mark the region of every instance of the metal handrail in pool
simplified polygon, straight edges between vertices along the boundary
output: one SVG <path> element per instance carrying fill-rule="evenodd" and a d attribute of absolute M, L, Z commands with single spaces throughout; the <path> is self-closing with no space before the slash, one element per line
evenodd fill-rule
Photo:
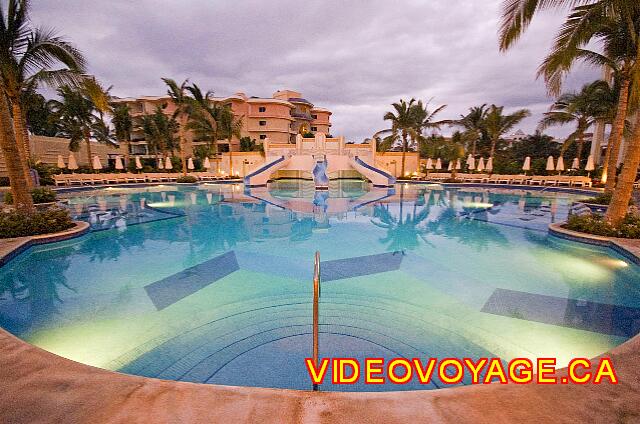
<path fill-rule="evenodd" d="M 320 255 L 319 251 L 316 251 L 315 256 L 314 270 L 313 287 L 313 357 L 314 365 L 317 370 L 319 359 L 319 308 L 320 286 Z M 313 390 L 318 392 L 318 385 L 314 383 L 313 386 Z"/>

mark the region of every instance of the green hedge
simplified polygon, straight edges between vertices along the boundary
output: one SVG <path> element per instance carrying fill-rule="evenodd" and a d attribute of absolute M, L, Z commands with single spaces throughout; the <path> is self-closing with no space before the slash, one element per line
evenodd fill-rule
<path fill-rule="evenodd" d="M 603 193 L 594 197 L 586 199 L 583 202 L 585 203 L 603 205 L 609 205 L 611 201 L 612 195 L 611 193 Z M 630 198 L 629 205 L 633 205 L 633 200 L 631 199 Z"/>
<path fill-rule="evenodd" d="M 612 226 L 600 215 L 594 214 L 582 216 L 574 215 L 570 216 L 567 223 L 562 227 L 575 231 L 601 236 L 627 238 L 640 238 L 640 217 L 629 213 L 618 228 Z"/>
<path fill-rule="evenodd" d="M 66 230 L 73 227 L 74 224 L 67 210 L 55 207 L 31 213 L 26 213 L 15 210 L 0 212 L 0 238 L 10 238 L 52 233 Z"/>
<path fill-rule="evenodd" d="M 57 198 L 56 192 L 50 189 L 46 188 L 36 188 L 31 191 L 32 199 L 35 204 L 47 203 L 56 202 Z M 10 192 L 5 193 L 4 202 L 7 204 L 13 204 L 12 192 L 8 191 Z"/>
<path fill-rule="evenodd" d="M 178 177 L 176 180 L 177 183 L 195 183 L 198 181 L 196 177 L 194 176 L 188 175 L 184 176 L 185 175 Z"/>

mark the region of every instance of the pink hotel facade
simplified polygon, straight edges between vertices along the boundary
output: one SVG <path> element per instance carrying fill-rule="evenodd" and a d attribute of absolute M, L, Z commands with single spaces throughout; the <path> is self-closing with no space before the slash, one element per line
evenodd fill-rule
<path fill-rule="evenodd" d="M 223 98 L 214 98 L 213 101 L 229 106 L 236 118 L 242 119 L 242 126 L 241 135 L 250 137 L 260 143 L 267 137 L 271 143 L 295 143 L 295 138 L 297 134 L 306 132 L 326 134 L 330 134 L 331 122 L 330 123 L 331 112 L 325 108 L 316 107 L 310 102 L 302 97 L 301 93 L 290 90 L 279 90 L 270 98 L 249 97 L 242 92 Z M 114 102 L 128 104 L 133 118 L 154 113 L 158 105 L 165 106 L 164 112 L 169 115 L 174 112 L 175 107 L 168 96 L 147 96 L 136 98 L 116 98 Z M 135 155 L 150 155 L 144 134 L 141 130 L 135 130 L 132 134 L 131 153 Z M 219 140 L 218 144 L 224 150 L 227 145 L 231 151 L 239 151 L 239 139 L 235 138 L 231 140 Z M 205 143 L 194 139 L 192 133 L 188 132 L 185 136 L 187 154 L 191 154 L 193 146 Z"/>

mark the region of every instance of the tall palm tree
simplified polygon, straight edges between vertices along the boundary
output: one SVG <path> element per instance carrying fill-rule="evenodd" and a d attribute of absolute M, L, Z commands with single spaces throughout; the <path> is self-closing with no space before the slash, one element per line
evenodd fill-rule
<path fill-rule="evenodd" d="M 617 109 L 613 120 L 603 167 L 602 181 L 607 183 L 607 192 L 614 191 L 616 180 L 614 171 L 610 174 L 609 170 L 615 170 L 623 136 L 626 118 L 629 112 L 629 98 L 631 93 L 636 101 L 639 93 L 633 88 L 640 83 L 638 52 L 638 32 L 640 10 L 632 10 L 624 17 L 601 9 L 593 5 L 575 8 L 564 25 L 551 51 L 539 69 L 539 75 L 543 75 L 552 93 L 558 92 L 564 77 L 570 70 L 575 62 L 580 61 L 611 71 L 618 94 Z M 600 51 L 589 50 L 591 40 L 597 40 L 602 47 Z"/>
<path fill-rule="evenodd" d="M 205 140 L 207 143 L 207 155 L 215 155 L 217 161 L 218 148 L 217 143 L 219 137 L 224 130 L 225 123 L 232 121 L 233 115 L 229 107 L 221 104 L 213 100 L 213 92 L 208 90 L 205 94 L 195 83 L 186 88 L 192 95 L 194 103 L 194 107 L 190 116 L 187 128 L 192 131 L 199 140 Z"/>
<path fill-rule="evenodd" d="M 228 110 L 220 116 L 219 129 L 222 138 L 228 140 L 229 146 L 229 152 L 230 174 L 233 175 L 233 150 L 231 146 L 231 142 L 234 137 L 240 139 L 243 125 L 243 118 L 241 117 L 236 118 L 233 114 L 230 109 L 226 108 Z"/>
<path fill-rule="evenodd" d="M 414 133 L 411 134 L 414 140 L 414 147 L 417 146 L 418 141 L 421 139 L 424 132 L 430 130 L 439 130 L 442 125 L 449 124 L 453 121 L 447 120 L 442 120 L 436 121 L 434 117 L 447 107 L 447 105 L 442 105 L 436 108 L 432 111 L 429 111 L 429 102 L 424 103 L 420 100 L 414 105 L 415 123 Z"/>
<path fill-rule="evenodd" d="M 417 119 L 416 118 L 416 107 L 415 109 L 416 100 L 412 97 L 408 102 L 402 99 L 398 102 L 392 103 L 394 111 L 388 112 L 384 115 L 383 119 L 391 122 L 391 128 L 387 131 L 392 133 L 392 135 L 400 137 L 402 147 L 401 174 L 403 178 L 405 174 L 406 154 L 408 147 L 409 134 L 415 133 Z"/>
<path fill-rule="evenodd" d="M 71 44 L 50 29 L 32 28 L 29 13 L 30 2 L 26 0 L 9 0 L 5 11 L 0 3 L 0 77 L 2 81 L 2 93 L 7 96 L 12 109 L 14 133 L 22 164 L 23 171 L 29 185 L 28 166 L 30 158 L 29 138 L 22 101 L 22 93 L 37 86 L 41 81 L 56 87 L 62 84 L 69 84 L 79 80 L 85 68 L 85 60 L 82 54 Z M 52 69 L 57 65 L 62 65 L 62 69 Z"/>
<path fill-rule="evenodd" d="M 169 95 L 175 106 L 175 110 L 172 117 L 177 121 L 179 125 L 178 134 L 179 138 L 180 154 L 183 175 L 187 175 L 187 163 L 185 147 L 185 133 L 187 124 L 189 117 L 192 113 L 194 106 L 193 99 L 188 94 L 187 86 L 188 80 L 183 81 L 179 86 L 174 79 L 167 78 L 162 78 L 168 88 L 167 94 Z"/>
<path fill-rule="evenodd" d="M 483 125 L 483 128 L 491 142 L 490 157 L 494 157 L 497 144 L 501 137 L 510 131 L 523 120 L 532 114 L 528 109 L 521 109 L 511 114 L 507 115 L 503 114 L 504 106 L 497 106 L 492 104 L 489 108 L 485 117 Z"/>
<path fill-rule="evenodd" d="M 566 139 L 561 150 L 561 154 L 576 141 L 578 146 L 576 157 L 581 161 L 586 131 L 599 120 L 609 120 L 615 105 L 615 96 L 609 84 L 601 79 L 592 83 L 584 85 L 579 93 L 573 92 L 562 94 L 545 114 L 539 125 L 540 132 L 553 125 L 575 124 L 576 128 Z"/>
<path fill-rule="evenodd" d="M 124 160 L 125 158 L 125 167 L 129 167 L 130 153 L 130 146 L 131 134 L 133 127 L 133 121 L 130 112 L 130 108 L 125 104 L 118 104 L 113 109 L 112 123 L 114 127 L 115 135 L 119 145 L 125 147 Z"/>
<path fill-rule="evenodd" d="M 472 145 L 471 148 L 471 155 L 475 156 L 476 152 L 477 142 L 482 136 L 483 126 L 488 110 L 486 109 L 487 105 L 483 103 L 483 105 L 471 107 L 466 115 L 460 115 L 459 119 L 451 122 L 453 125 L 462 127 L 464 138 L 471 140 Z"/>
<path fill-rule="evenodd" d="M 18 144 L 15 138 L 12 122 L 12 118 L 9 111 L 9 107 L 5 95 L 0 95 L 0 147 L 4 157 L 15 206 L 19 210 L 27 213 L 32 212 L 34 208 L 27 180 L 24 171 L 24 164 L 18 150 Z"/>
<path fill-rule="evenodd" d="M 57 90 L 60 100 L 52 101 L 55 114 L 59 119 L 60 135 L 70 139 L 70 150 L 77 151 L 82 141 L 86 142 L 88 163 L 92 164 L 92 140 L 116 145 L 104 120 L 104 114 L 110 110 L 107 91 L 93 78 L 85 78 L 79 86 L 62 86 Z"/>
<path fill-rule="evenodd" d="M 148 142 L 150 150 L 156 154 L 160 153 L 164 157 L 169 151 L 173 155 L 174 150 L 179 147 L 176 137 L 178 130 L 178 123 L 171 117 L 166 115 L 162 107 L 158 106 L 153 114 L 141 116 L 136 123 L 136 127 L 140 129 L 144 132 L 146 141 Z"/>
<path fill-rule="evenodd" d="M 616 52 L 627 51 L 633 60 L 629 65 L 630 85 L 630 98 L 634 100 L 640 98 L 640 32 L 639 28 L 640 2 L 627 0 L 505 0 L 500 33 L 500 49 L 504 50 L 509 49 L 525 30 L 536 13 L 544 9 L 576 6 L 557 38 L 555 50 L 566 52 L 568 57 L 557 61 L 555 68 L 568 72 L 572 63 L 571 57 L 577 57 L 584 46 L 596 40 L 605 42 L 605 53 L 610 53 L 607 49 L 615 45 Z M 617 225 L 624 219 L 633 189 L 633 185 L 640 163 L 640 113 L 637 117 L 634 133 L 630 138 L 622 171 L 615 187 L 610 204 L 605 217 L 610 224 Z M 618 75 L 620 86 L 618 110 L 612 131 L 612 151 L 608 153 L 607 168 L 614 168 L 609 164 L 617 158 L 612 155 L 614 147 L 621 141 L 626 116 L 627 98 L 625 94 L 624 72 Z M 610 19 L 613 26 L 602 24 Z M 596 58 L 597 56 L 587 53 L 587 57 Z M 617 26 L 617 31 L 610 31 Z M 555 57 L 563 57 L 559 53 Z"/>

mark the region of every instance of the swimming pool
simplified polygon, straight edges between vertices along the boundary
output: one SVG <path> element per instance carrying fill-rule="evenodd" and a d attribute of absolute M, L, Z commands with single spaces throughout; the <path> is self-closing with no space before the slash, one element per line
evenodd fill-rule
<path fill-rule="evenodd" d="M 91 223 L 92 232 L 80 238 L 31 248 L 0 269 L 0 326 L 35 345 L 62 356 L 91 365 L 148 377 L 217 384 L 304 389 L 311 388 L 303 359 L 311 355 L 311 313 L 313 258 L 317 249 L 322 259 L 322 295 L 320 301 L 320 357 L 373 357 L 502 357 L 557 357 L 561 366 L 574 356 L 596 356 L 637 334 L 640 310 L 639 267 L 612 251 L 547 236 L 547 224 L 565 219 L 570 205 L 580 194 L 496 188 L 401 184 L 392 189 L 370 189 L 361 181 L 332 181 L 328 192 L 315 192 L 312 181 L 282 180 L 265 189 L 247 190 L 239 184 L 163 185 L 150 187 L 97 189 L 63 194 L 74 217 Z M 399 390 L 441 388 L 436 380 L 432 385 L 323 386 L 322 390 Z"/>

